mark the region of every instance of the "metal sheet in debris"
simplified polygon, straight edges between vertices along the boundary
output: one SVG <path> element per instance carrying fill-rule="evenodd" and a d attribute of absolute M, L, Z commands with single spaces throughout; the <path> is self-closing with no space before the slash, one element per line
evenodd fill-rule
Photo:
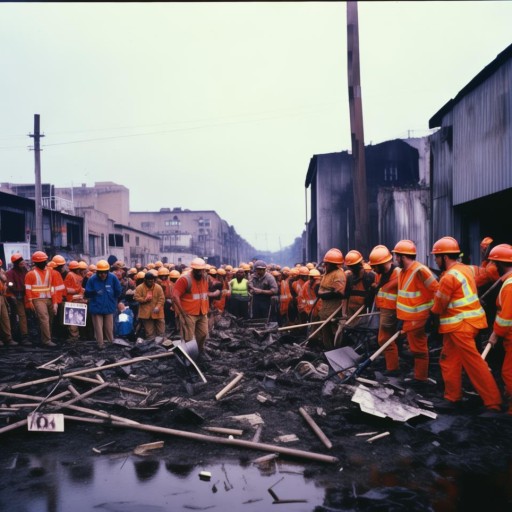
<path fill-rule="evenodd" d="M 405 422 L 412 418 L 420 415 L 424 415 L 433 419 L 437 418 L 437 414 L 430 411 L 424 410 L 402 402 L 400 398 L 394 394 L 394 390 L 384 387 L 380 387 L 371 389 L 363 385 L 359 385 L 356 390 L 352 398 L 352 401 L 359 404 L 362 411 L 382 418 L 388 417 L 396 421 Z"/>

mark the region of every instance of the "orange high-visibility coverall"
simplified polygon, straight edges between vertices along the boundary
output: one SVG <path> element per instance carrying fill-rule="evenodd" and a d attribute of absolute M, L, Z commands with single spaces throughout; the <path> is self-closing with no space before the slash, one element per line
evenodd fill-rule
<path fill-rule="evenodd" d="M 474 338 L 479 329 L 487 327 L 485 313 L 480 304 L 476 289 L 476 284 L 471 269 L 461 263 L 454 263 L 441 277 L 438 290 L 435 296 L 432 312 L 440 315 L 440 323 L 439 332 L 443 334 L 443 347 L 440 359 L 440 365 L 445 386 L 444 398 L 453 402 L 460 401 L 462 397 L 462 369 L 464 368 L 471 382 L 481 397 L 486 408 L 499 409 L 501 402 L 500 392 L 485 362 L 477 351 Z"/>
<path fill-rule="evenodd" d="M 375 298 L 375 306 L 379 309 L 380 313 L 378 340 L 379 346 L 382 346 L 397 330 L 396 304 L 397 300 L 398 284 L 398 276 L 401 270 L 397 267 L 391 267 L 390 272 L 389 279 L 380 287 Z M 399 364 L 398 349 L 396 343 L 392 343 L 385 349 L 384 354 L 387 371 L 393 371 L 399 369 Z M 379 285 L 384 276 L 380 274 L 377 278 L 376 284 Z"/>
<path fill-rule="evenodd" d="M 283 318 L 286 323 L 288 320 L 288 311 L 289 305 L 292 299 L 292 295 L 290 289 L 289 278 L 283 279 L 279 285 L 279 305 L 280 309 L 279 314 Z"/>
<path fill-rule="evenodd" d="M 429 353 L 428 355 L 427 335 L 425 331 L 425 326 L 433 300 L 434 295 L 440 285 L 432 273 L 425 265 L 415 261 L 406 270 L 402 268 L 398 276 L 397 313 L 397 318 L 403 321 L 403 331 L 407 333 L 407 340 L 414 359 L 414 379 L 422 381 L 426 381 L 428 377 Z"/>
<path fill-rule="evenodd" d="M 505 390 L 508 400 L 508 414 L 512 414 L 512 271 L 505 274 L 502 278 L 504 281 L 496 302 L 498 309 L 493 328 L 493 332 L 499 337 L 503 337 L 503 344 L 505 352 L 505 356 L 502 367 L 502 376 L 505 386 Z"/>

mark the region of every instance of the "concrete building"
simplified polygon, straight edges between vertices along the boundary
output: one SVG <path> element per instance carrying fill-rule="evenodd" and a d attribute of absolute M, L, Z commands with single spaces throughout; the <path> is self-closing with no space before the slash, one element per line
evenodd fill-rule
<path fill-rule="evenodd" d="M 213 210 L 192 211 L 187 209 L 177 208 L 162 208 L 158 211 L 150 212 L 130 212 L 130 225 L 145 232 L 153 234 L 160 238 L 160 259 L 164 262 L 183 263 L 187 264 L 194 257 L 199 256 L 204 258 L 211 264 L 217 266 L 223 263 L 235 265 L 242 261 L 249 261 L 256 251 L 243 239 L 236 233 L 235 229 L 224 220 Z"/>

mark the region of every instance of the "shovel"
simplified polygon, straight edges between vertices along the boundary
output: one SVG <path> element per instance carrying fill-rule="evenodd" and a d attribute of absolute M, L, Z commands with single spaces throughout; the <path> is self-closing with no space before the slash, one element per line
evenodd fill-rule
<path fill-rule="evenodd" d="M 337 313 L 341 310 L 344 304 L 343 300 L 338 308 L 326 319 L 325 319 L 319 327 L 311 334 L 307 337 L 305 341 L 300 344 L 299 346 L 303 346 L 307 344 L 311 338 L 312 338 L 319 332 L 320 332 L 323 327 L 334 318 Z"/>
<path fill-rule="evenodd" d="M 368 368 L 377 357 L 392 343 L 399 337 L 402 331 L 398 331 L 391 337 L 375 352 L 368 358 L 364 361 L 357 365 L 356 369 L 350 373 L 342 379 L 342 383 L 345 383 L 354 378 L 360 376 L 363 371 Z M 351 347 L 342 347 L 340 351 Z M 337 373 L 341 373 L 340 369 Z M 345 368 L 346 370 L 350 368 Z"/>
<path fill-rule="evenodd" d="M 334 345 L 337 346 L 339 337 L 342 335 L 343 331 L 344 328 L 348 325 L 357 317 L 358 317 L 365 307 L 365 305 L 362 305 L 344 324 L 340 323 L 340 324 L 334 338 Z"/>

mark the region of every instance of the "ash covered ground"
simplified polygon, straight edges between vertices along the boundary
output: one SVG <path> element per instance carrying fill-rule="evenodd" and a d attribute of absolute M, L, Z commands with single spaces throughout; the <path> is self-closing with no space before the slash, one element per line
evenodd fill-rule
<path fill-rule="evenodd" d="M 454 510 L 453 503 L 462 511 L 484 502 L 487 510 L 512 510 L 512 417 L 502 414 L 482 413 L 480 400 L 467 382 L 465 405 L 457 411 L 446 411 L 441 407 L 442 385 L 438 363 L 440 344 L 431 342 L 431 377 L 436 382 L 419 391 L 401 377 L 384 377 L 384 360 L 379 358 L 360 376 L 376 381 L 376 386 L 351 380 L 345 383 L 329 369 L 319 344 L 314 340 L 303 347 L 304 334 L 280 334 L 265 331 L 265 326 L 248 323 L 241 325 L 227 315 L 221 319 L 197 362 L 208 382 L 204 384 L 196 373 L 174 356 L 137 362 L 130 365 L 87 373 L 82 376 L 96 380 L 96 373 L 112 385 L 80 401 L 76 405 L 133 420 L 143 424 L 223 438 L 228 435 L 207 431 L 206 426 L 243 430 L 242 435 L 235 438 L 337 457 L 335 464 L 279 454 L 279 459 L 296 460 L 306 467 L 304 475 L 326 489 L 325 505 L 315 510 Z M 139 444 L 165 440 L 164 448 L 150 455 L 184 467 L 210 461 L 237 460 L 244 465 L 272 452 L 112 426 L 111 419 L 94 418 L 102 423 L 85 423 L 66 420 L 65 433 L 28 433 L 25 425 L 1 434 L 3 457 L 22 452 L 42 453 L 46 450 L 63 452 L 63 456 L 84 457 L 96 454 L 109 454 L 130 451 Z M 99 385 L 64 376 L 71 372 L 108 365 L 122 360 L 164 353 L 169 349 L 154 343 L 115 343 L 99 353 L 94 342 L 81 342 L 52 349 L 18 347 L 3 349 L 0 361 L 0 387 L 2 392 L 52 397 L 73 387 L 79 394 Z M 396 402 L 427 411 L 403 422 L 365 412 L 351 399 L 360 385 L 375 390 L 386 389 Z M 0 395 L 0 428 L 22 421 L 36 406 L 15 407 L 31 400 Z M 371 333 L 354 329 L 352 334 L 363 359 L 378 348 Z M 329 450 L 298 412 L 303 407 L 333 445 Z M 59 412 L 77 417 L 94 417 L 76 410 L 59 410 L 46 401 L 38 412 Z M 235 387 L 218 400 L 214 397 L 240 373 L 244 375 Z M 401 368 L 405 375 L 413 363 L 402 349 Z M 55 380 L 21 387 L 16 385 L 44 378 L 61 376 Z M 499 364 L 499 354 L 490 354 L 489 362 L 496 371 Z M 370 436 L 388 432 L 385 436 L 368 443 Z M 37 368 L 60 356 L 58 360 L 44 368 Z M 136 389 L 142 394 L 135 394 L 125 389 Z M 74 398 L 71 392 L 61 402 Z"/>

